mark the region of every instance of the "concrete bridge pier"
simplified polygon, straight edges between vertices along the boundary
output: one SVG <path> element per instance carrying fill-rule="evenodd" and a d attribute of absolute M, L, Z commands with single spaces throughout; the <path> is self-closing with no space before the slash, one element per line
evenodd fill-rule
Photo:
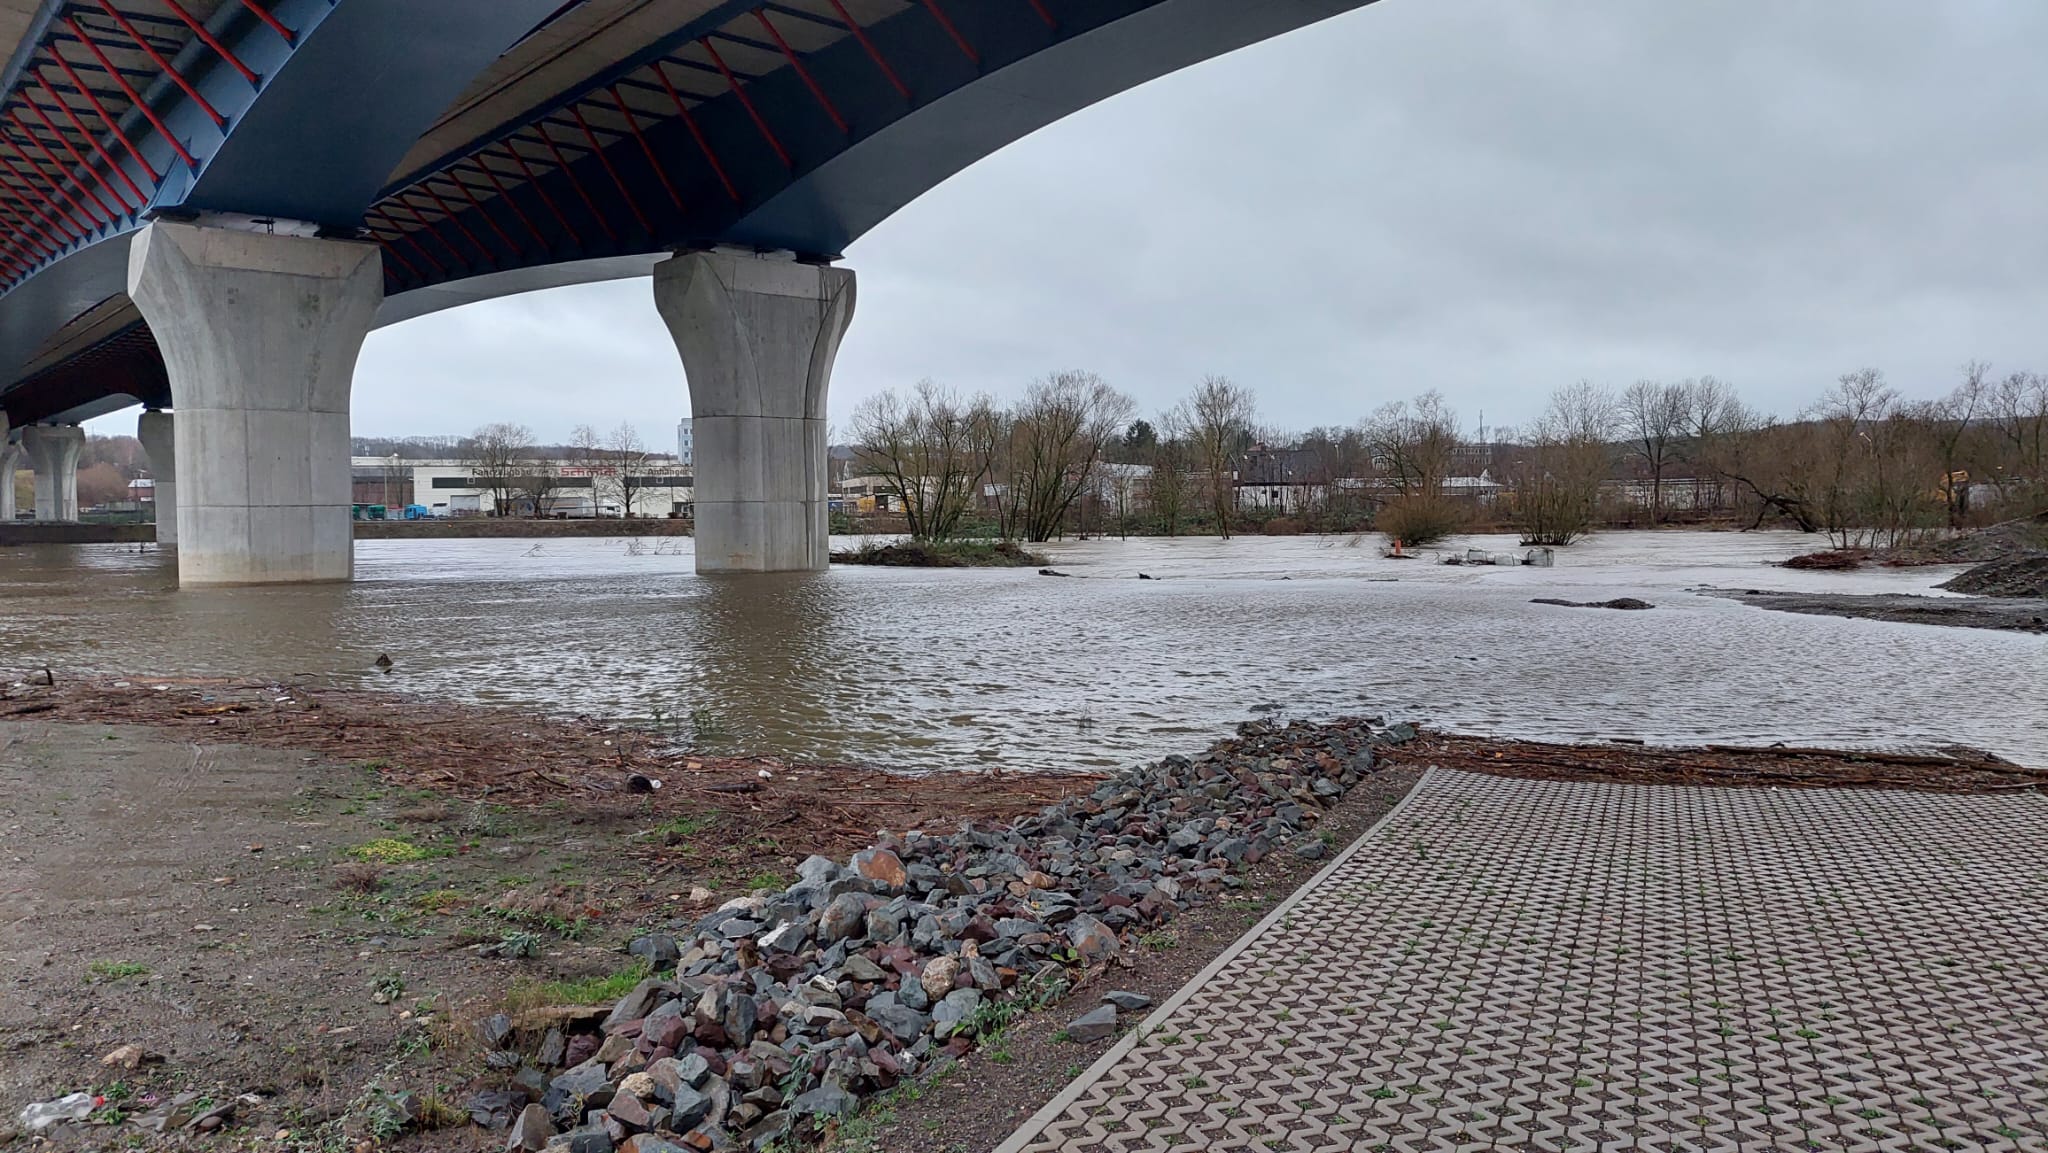
<path fill-rule="evenodd" d="M 84 443 L 84 431 L 77 425 L 32 425 L 22 430 L 22 443 L 28 454 L 35 474 L 34 490 L 35 520 L 43 522 L 55 521 L 76 522 L 79 518 L 76 481 L 78 460 Z"/>
<path fill-rule="evenodd" d="M 156 521 L 156 540 L 159 545 L 175 547 L 177 540 L 177 501 L 174 418 L 172 413 L 153 409 L 144 412 L 138 419 L 137 435 L 147 457 L 153 481 L 153 502 Z"/>
<path fill-rule="evenodd" d="M 832 366 L 855 307 L 855 277 L 852 270 L 740 252 L 713 251 L 682 253 L 656 266 L 653 276 L 655 302 L 675 342 L 687 375 L 695 440 L 695 554 L 699 573 L 822 570 L 828 566 L 827 397 Z"/>
<path fill-rule="evenodd" d="M 148 322 L 165 361 L 177 422 L 173 452 L 181 586 L 347 580 L 352 574 L 349 397 L 356 359 L 383 295 L 381 257 L 375 245 L 157 221 L 137 232 L 129 257 L 128 292 Z"/>
<path fill-rule="evenodd" d="M 12 523 L 17 517 L 15 478 L 22 456 L 22 448 L 9 432 L 7 416 L 0 412 L 0 523 Z"/>

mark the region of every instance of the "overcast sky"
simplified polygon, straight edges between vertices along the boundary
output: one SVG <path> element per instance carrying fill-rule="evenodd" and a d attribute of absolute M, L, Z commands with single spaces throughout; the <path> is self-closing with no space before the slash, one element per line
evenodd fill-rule
<path fill-rule="evenodd" d="M 1264 421 L 1284 427 L 1353 422 L 1385 400 L 1439 388 L 1470 425 L 1525 421 L 1557 384 L 1718 375 L 1762 406 L 1795 412 L 1842 372 L 1873 364 L 1910 396 L 1944 392 L 1966 358 L 2048 371 L 2048 8 L 2041 0 L 1386 0 L 1126 93 L 1010 146 L 911 205 L 850 249 L 861 297 L 831 388 L 836 422 L 868 394 L 925 377 L 1006 396 L 1053 368 L 1091 368 L 1134 396 L 1147 414 L 1174 402 L 1206 373 L 1225 373 L 1257 391 Z M 552 440 L 582 421 L 604 428 L 630 418 L 659 445 L 688 406 L 680 365 L 641 280 L 526 295 L 421 319 L 370 336 L 355 379 L 354 424 L 359 434 L 459 434 L 494 418 L 521 421 Z"/>

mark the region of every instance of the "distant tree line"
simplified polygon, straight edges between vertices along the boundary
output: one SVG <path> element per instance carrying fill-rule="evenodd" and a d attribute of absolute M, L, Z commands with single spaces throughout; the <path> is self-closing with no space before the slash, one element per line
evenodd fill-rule
<path fill-rule="evenodd" d="M 602 436 L 589 424 L 574 428 L 568 445 L 540 445 L 527 425 L 495 421 L 454 442 L 446 455 L 466 464 L 478 488 L 492 501 L 492 515 L 507 516 L 522 508 L 530 516 L 546 516 L 552 503 L 562 497 L 568 475 L 590 478 L 593 502 L 615 500 L 626 517 L 639 515 L 638 503 L 645 488 L 651 454 L 634 425 L 627 421 Z"/>
<path fill-rule="evenodd" d="M 1874 368 L 1843 374 L 1817 403 L 1787 419 L 1752 408 L 1721 380 L 1639 381 L 1618 391 L 1583 382 L 1559 388 L 1527 426 L 1468 438 L 1456 413 L 1436 391 L 1385 404 L 1357 423 L 1292 434 L 1259 426 L 1252 391 L 1222 377 L 1208 377 L 1184 399 L 1152 417 L 1133 419 L 1133 402 L 1091 372 L 1059 372 L 1035 381 L 1014 404 L 958 394 L 929 381 L 864 401 L 851 422 L 858 470 L 882 478 L 915 536 L 929 541 L 980 533 L 1042 541 L 1069 531 L 1231 532 L 1281 523 L 1307 531 L 1377 530 L 1410 544 L 1425 544 L 1485 522 L 1513 527 L 1527 544 L 1566 545 L 1597 525 L 1719 518 L 1752 527 L 1776 522 L 1827 535 L 1838 547 L 1895 546 L 1999 512 L 2019 516 L 2048 506 L 2048 377 L 2021 371 L 1999 376 L 1973 361 L 1948 395 L 1909 403 Z"/>

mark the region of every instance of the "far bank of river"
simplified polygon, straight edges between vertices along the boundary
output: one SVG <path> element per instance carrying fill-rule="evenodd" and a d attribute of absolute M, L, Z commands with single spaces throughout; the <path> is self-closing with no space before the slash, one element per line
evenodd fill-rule
<path fill-rule="evenodd" d="M 356 540 L 597 537 L 601 538 L 690 536 L 693 527 L 690 521 L 672 518 L 510 519 L 473 517 L 418 520 L 353 521 L 353 534 Z M 155 523 L 72 523 L 20 521 L 0 524 L 0 547 L 41 545 L 154 544 L 157 535 Z"/>
<path fill-rule="evenodd" d="M 382 686 L 429 697 L 643 722 L 695 747 L 917 769 L 1103 770 L 1208 740 L 1247 718 L 1384 714 L 1459 732 L 1554 740 L 1773 743 L 1905 749 L 1962 742 L 2028 764 L 2048 766 L 2048 646 L 2039 635 L 1768 612 L 1702 592 L 1756 588 L 1788 593 L 1932 594 L 1959 566 L 1807 574 L 1770 564 L 1815 548 L 1816 538 L 1790 533 L 1610 532 L 1558 552 L 1556 568 L 1475 568 L 1381 558 L 1375 537 L 1096 540 L 1044 546 L 1062 580 L 1024 569 L 851 568 L 743 579 L 698 578 L 689 538 L 635 541 L 609 521 L 605 535 L 580 539 L 362 540 L 353 585 L 178 592 L 170 555 L 124 545 L 0 550 L 0 668 L 272 677 Z M 1537 597 L 1596 603 L 1624 596 L 1657 606 L 1632 614 L 1531 604 Z M 1512 536 L 1472 536 L 1442 547 L 1510 551 Z"/>

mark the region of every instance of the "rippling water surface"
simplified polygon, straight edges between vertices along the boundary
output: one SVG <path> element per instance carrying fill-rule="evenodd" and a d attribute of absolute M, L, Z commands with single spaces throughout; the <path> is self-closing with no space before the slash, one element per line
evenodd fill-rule
<path fill-rule="evenodd" d="M 835 569 L 829 573 L 751 578 L 697 578 L 688 543 L 587 539 L 358 542 L 354 585 L 178 592 L 170 557 L 124 546 L 0 549 L 0 669 L 42 665 L 131 673 L 322 674 L 437 696 L 655 721 L 705 745 L 904 767 L 1102 767 L 1196 745 L 1269 705 L 1286 715 L 1385 714 L 1459 730 L 1545 738 L 1755 741 L 1890 746 L 1962 741 L 2032 765 L 2048 765 L 2048 640 L 2038 636 L 1773 613 L 1695 593 L 1700 586 L 1926 593 L 1953 568 L 1805 574 L 1764 564 L 1815 546 L 1794 533 L 1608 533 L 1559 552 L 1556 568 L 1480 569 L 1381 559 L 1370 538 L 1270 538 L 1089 541 L 1049 547 L 1066 580 L 1020 570 Z M 1648 613 L 1531 605 L 1536 595 L 1588 600 L 1628 595 L 1657 603 Z M 397 662 L 388 677 L 368 669 L 380 652 Z M 1506 550 L 1511 537 L 1455 541 Z"/>

